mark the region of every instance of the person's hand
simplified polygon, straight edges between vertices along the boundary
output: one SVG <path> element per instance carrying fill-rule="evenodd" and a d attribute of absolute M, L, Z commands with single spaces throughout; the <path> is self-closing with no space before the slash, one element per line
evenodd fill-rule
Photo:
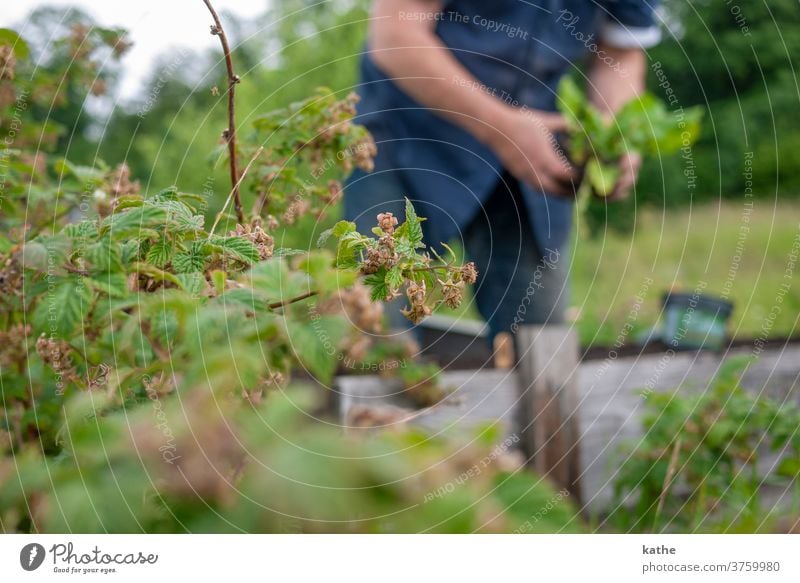
<path fill-rule="evenodd" d="M 606 199 L 611 202 L 624 200 L 628 198 L 637 180 L 642 161 L 641 157 L 638 153 L 632 152 L 622 156 L 619 163 L 620 174 L 612 194 Z"/>
<path fill-rule="evenodd" d="M 561 115 L 547 112 L 528 109 L 507 108 L 501 115 L 491 121 L 493 130 L 489 145 L 508 171 L 519 180 L 540 191 L 570 197 L 575 196 L 575 187 L 576 173 L 563 151 L 558 147 L 554 133 L 566 129 L 566 123 Z"/>

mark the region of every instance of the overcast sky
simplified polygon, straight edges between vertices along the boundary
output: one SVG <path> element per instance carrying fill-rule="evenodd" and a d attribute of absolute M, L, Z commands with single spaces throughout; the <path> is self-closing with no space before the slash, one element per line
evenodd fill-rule
<path fill-rule="evenodd" d="M 41 5 L 76 6 L 88 12 L 103 26 L 121 26 L 128 30 L 134 45 L 123 59 L 124 75 L 119 95 L 124 100 L 140 93 L 142 79 L 146 77 L 157 55 L 172 46 L 186 46 L 196 49 L 218 45 L 219 40 L 209 34 L 210 16 L 201 0 L 2 0 L 3 5 L 0 11 L 0 27 L 18 26 L 24 38 L 24 25 L 26 15 Z M 213 4 L 218 12 L 229 11 L 241 17 L 252 17 L 262 13 L 266 9 L 269 0 L 214 0 Z"/>

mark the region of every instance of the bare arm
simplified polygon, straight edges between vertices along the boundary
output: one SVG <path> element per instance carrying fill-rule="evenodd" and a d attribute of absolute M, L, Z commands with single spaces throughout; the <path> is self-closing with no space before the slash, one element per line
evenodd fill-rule
<path fill-rule="evenodd" d="M 412 98 L 464 129 L 493 150 L 508 170 L 518 178 L 544 191 L 571 194 L 572 190 L 566 184 L 573 178 L 572 170 L 564 165 L 554 149 L 550 132 L 564 128 L 563 118 L 555 114 L 512 108 L 496 95 L 496 90 L 482 85 L 454 56 L 435 34 L 435 14 L 440 14 L 442 3 L 435 0 L 376 0 L 369 31 L 369 45 L 373 62 Z"/>
<path fill-rule="evenodd" d="M 589 75 L 589 91 L 592 102 L 601 110 L 611 115 L 626 103 L 641 94 L 645 88 L 646 57 L 644 51 L 638 48 L 616 48 L 601 44 Z M 621 200 L 627 197 L 635 184 L 641 164 L 641 157 L 636 153 L 630 153 L 621 159 L 621 174 L 610 200 Z"/>
<path fill-rule="evenodd" d="M 589 75 L 590 79 L 590 96 L 595 105 L 603 111 L 613 113 L 626 103 L 643 92 L 645 85 L 645 74 L 646 60 L 644 52 L 640 48 L 622 49 L 601 45 L 596 55 Z"/>

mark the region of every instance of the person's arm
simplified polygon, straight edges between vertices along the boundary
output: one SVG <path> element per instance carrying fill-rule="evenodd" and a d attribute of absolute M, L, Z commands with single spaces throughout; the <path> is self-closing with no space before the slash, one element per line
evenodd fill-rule
<path fill-rule="evenodd" d="M 563 117 L 556 114 L 531 110 L 524 111 L 510 106 L 492 94 L 493 90 L 482 85 L 454 56 L 435 34 L 435 14 L 439 14 L 443 3 L 433 0 L 377 0 L 374 5 L 369 31 L 368 43 L 372 61 L 405 92 L 414 99 L 470 133 L 493 150 L 509 172 L 519 179 L 545 192 L 572 195 L 573 169 L 563 162 L 555 150 L 552 132 L 565 128 Z"/>
<path fill-rule="evenodd" d="M 640 95 L 645 90 L 646 58 L 644 51 L 640 48 L 618 48 L 601 44 L 589 74 L 589 94 L 593 103 L 602 111 L 612 115 L 625 104 Z M 608 199 L 612 201 L 624 199 L 628 197 L 636 182 L 641 164 L 641 156 L 637 153 L 627 153 L 620 161 L 620 176 L 612 194 Z"/>
<path fill-rule="evenodd" d="M 659 42 L 661 33 L 656 21 L 655 10 L 660 0 L 600 0 L 600 5 L 604 12 L 604 18 L 600 32 L 601 41 L 596 52 L 589 75 L 589 92 L 591 100 L 601 110 L 611 115 L 626 103 L 641 94 L 645 88 L 647 62 L 645 51 Z M 621 200 L 628 196 L 635 184 L 642 159 L 638 153 L 630 153 L 622 157 L 620 164 L 620 177 L 609 200 Z"/>

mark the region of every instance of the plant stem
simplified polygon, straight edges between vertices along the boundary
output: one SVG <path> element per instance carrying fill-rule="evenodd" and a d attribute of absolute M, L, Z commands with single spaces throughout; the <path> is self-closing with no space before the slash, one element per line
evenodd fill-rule
<path fill-rule="evenodd" d="M 668 491 L 670 489 L 673 479 L 678 460 L 678 456 L 682 443 L 682 438 L 678 437 L 675 442 L 668 464 L 667 470 L 658 502 L 653 522 L 652 532 L 655 532 L 660 516 L 662 512 Z"/>
<path fill-rule="evenodd" d="M 227 38 L 218 15 L 209 0 L 204 1 L 215 23 L 211 28 L 212 34 L 219 36 L 223 51 L 227 71 L 228 83 L 228 127 L 224 134 L 228 146 L 230 175 L 233 192 L 234 207 L 239 223 L 244 225 L 244 218 L 239 189 L 239 175 L 237 166 L 236 145 L 235 98 L 235 86 L 239 81 L 239 77 L 234 73 L 231 53 Z"/>
<path fill-rule="evenodd" d="M 276 309 L 307 299 L 314 296 L 319 293 L 316 291 L 310 291 L 295 297 L 281 301 L 268 304 L 269 309 Z"/>
<path fill-rule="evenodd" d="M 244 179 L 253 163 L 257 158 L 262 153 L 264 149 L 263 147 L 259 147 L 245 168 L 236 184 L 227 198 L 222 208 L 219 212 L 209 233 L 209 239 L 211 238 L 229 203 L 238 191 L 238 187 Z M 244 221 L 241 217 L 238 222 L 244 226 Z"/>

